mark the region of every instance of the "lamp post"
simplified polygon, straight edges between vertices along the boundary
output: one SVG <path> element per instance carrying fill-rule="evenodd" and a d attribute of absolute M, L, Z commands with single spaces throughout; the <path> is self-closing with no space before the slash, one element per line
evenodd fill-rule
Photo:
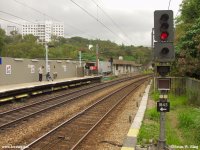
<path fill-rule="evenodd" d="M 46 42 L 45 45 L 46 58 L 45 61 L 46 59 L 45 63 L 46 61 L 46 75 L 49 71 L 48 66 L 48 46 Z"/>
<path fill-rule="evenodd" d="M 96 45 L 96 61 L 97 73 L 98 76 L 99 72 L 99 53 L 98 50 L 99 52 L 99 47 L 97 43 Z"/>
<path fill-rule="evenodd" d="M 80 49 L 79 54 L 79 62 L 80 68 L 82 66 L 82 62 L 81 57 L 82 59 L 82 53 Z"/>

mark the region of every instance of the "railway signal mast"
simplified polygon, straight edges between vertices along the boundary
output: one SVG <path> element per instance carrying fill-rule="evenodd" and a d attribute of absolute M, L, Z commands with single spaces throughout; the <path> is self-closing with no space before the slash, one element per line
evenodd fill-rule
<path fill-rule="evenodd" d="M 170 111 L 169 109 L 170 103 L 168 102 L 168 98 L 167 94 L 170 89 L 171 82 L 171 78 L 169 76 L 169 72 L 170 74 L 171 67 L 170 63 L 174 61 L 175 57 L 174 46 L 174 26 L 173 11 L 171 10 L 155 10 L 154 13 L 154 50 L 153 57 L 155 65 L 156 75 L 156 80 L 158 89 L 160 92 L 160 97 L 158 102 L 157 103 L 157 111 L 160 112 L 160 133 L 158 143 L 158 149 L 161 150 L 166 149 L 165 128 L 165 113 Z"/>

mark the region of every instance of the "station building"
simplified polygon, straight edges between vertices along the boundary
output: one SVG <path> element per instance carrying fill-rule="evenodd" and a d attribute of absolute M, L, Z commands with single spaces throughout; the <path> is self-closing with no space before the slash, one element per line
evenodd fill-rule
<path fill-rule="evenodd" d="M 108 61 L 99 61 L 98 68 L 98 70 L 99 74 L 106 75 L 112 74 L 116 76 L 118 76 L 132 73 L 136 73 L 140 72 L 142 64 L 137 64 L 133 61 L 129 61 L 114 59 L 112 63 Z M 86 62 L 85 65 L 89 67 L 86 67 L 86 74 L 91 75 L 89 74 L 94 74 L 97 72 L 95 71 L 96 67 L 94 70 L 90 68 L 94 68 L 91 66 L 96 66 L 96 62 L 93 62 L 89 61 L 91 62 Z"/>
<path fill-rule="evenodd" d="M 141 64 L 137 64 L 133 61 L 129 61 L 121 60 L 114 59 L 113 62 L 112 67 L 113 71 L 112 71 L 114 75 L 119 76 L 117 75 L 122 75 L 126 74 L 139 72 L 141 69 Z"/>

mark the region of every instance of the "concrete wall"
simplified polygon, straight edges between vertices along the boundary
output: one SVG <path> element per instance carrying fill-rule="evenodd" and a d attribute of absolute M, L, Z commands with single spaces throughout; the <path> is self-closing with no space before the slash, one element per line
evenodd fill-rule
<path fill-rule="evenodd" d="M 100 74 L 111 72 L 111 63 L 110 62 L 100 61 L 99 64 L 99 73 L 102 73 Z"/>
<path fill-rule="evenodd" d="M 43 80 L 46 80 L 45 74 L 46 72 L 45 64 L 45 60 L 27 59 L 8 58 L 2 57 L 1 60 L 2 61 L 0 65 L 0 85 L 16 84 L 21 83 L 34 82 L 38 81 L 38 69 L 40 66 L 44 66 L 44 73 Z M 53 78 L 53 72 L 57 72 L 57 79 L 63 78 L 67 78 L 72 77 L 82 76 L 82 72 L 81 75 L 78 75 L 77 68 L 78 62 L 77 62 L 62 60 L 56 61 L 58 60 L 50 60 L 49 63 L 50 69 L 50 73 Z"/>

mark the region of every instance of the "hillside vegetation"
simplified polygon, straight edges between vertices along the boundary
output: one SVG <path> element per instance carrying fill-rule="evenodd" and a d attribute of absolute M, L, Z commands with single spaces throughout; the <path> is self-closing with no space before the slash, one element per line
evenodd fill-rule
<path fill-rule="evenodd" d="M 176 41 L 175 39 L 176 47 L 176 61 L 174 65 L 175 69 L 175 71 L 178 75 L 194 77 L 200 79 L 200 1 L 198 0 L 183 0 L 183 1 L 180 8 L 180 14 L 176 19 Z"/>
<path fill-rule="evenodd" d="M 124 60 L 136 61 L 136 63 L 147 64 L 151 59 L 151 49 L 142 46 L 136 47 L 132 45 L 131 46 L 119 45 L 110 41 L 94 40 L 90 40 L 85 38 L 79 37 L 65 38 L 61 38 L 53 36 L 52 41 L 48 43 L 49 47 L 49 58 L 56 59 L 66 59 L 64 58 L 78 59 L 78 55 L 79 51 L 82 51 L 82 59 L 87 60 L 96 61 L 96 44 L 98 44 L 99 50 L 99 56 L 100 60 L 107 60 L 111 58 L 118 59 L 119 56 L 123 56 Z M 22 39 L 21 35 L 13 31 L 10 36 L 5 35 L 5 31 L 0 28 L 0 53 L 2 57 L 6 57 L 29 58 L 45 58 L 45 46 L 37 43 L 37 38 L 32 35 L 27 35 Z M 88 49 L 89 45 L 93 45 L 92 49 Z"/>

